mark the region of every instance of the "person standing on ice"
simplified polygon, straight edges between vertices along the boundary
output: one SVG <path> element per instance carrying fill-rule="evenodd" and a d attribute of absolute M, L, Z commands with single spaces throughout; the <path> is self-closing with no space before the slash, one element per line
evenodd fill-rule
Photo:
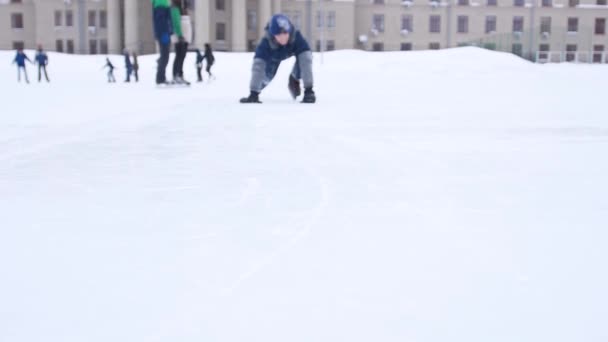
<path fill-rule="evenodd" d="M 166 68 L 168 64 L 171 44 L 171 36 L 173 32 L 172 25 L 171 12 L 169 0 L 151 0 L 153 5 L 153 24 L 155 37 L 159 44 L 160 56 L 158 60 L 156 79 L 156 85 L 167 84 L 166 77 Z"/>
<path fill-rule="evenodd" d="M 190 83 L 184 79 L 183 67 L 188 50 L 188 46 L 192 39 L 192 26 L 184 0 L 172 0 L 171 15 L 174 34 L 177 40 L 175 44 L 175 57 L 173 67 L 173 79 L 175 84 L 184 84 L 189 85 Z"/>
<path fill-rule="evenodd" d="M 203 62 L 207 58 L 207 63 L 206 72 L 208 73 L 210 80 L 214 77 L 210 71 L 213 64 L 215 60 L 210 44 L 206 43 L 205 45 L 205 51 L 204 56 L 199 49 L 196 50 L 197 56 L 196 62 L 198 82 L 203 82 L 202 74 Z"/>
<path fill-rule="evenodd" d="M 139 82 L 138 71 L 139 70 L 138 55 L 135 53 L 133 53 L 133 73 L 135 78 L 135 82 Z"/>
<path fill-rule="evenodd" d="M 133 73 L 133 65 L 130 59 L 130 55 L 128 51 L 128 50 L 125 49 L 124 52 L 125 64 L 126 74 L 126 78 L 125 82 L 129 83 L 130 81 L 131 74 Z"/>
<path fill-rule="evenodd" d="M 26 83 L 30 84 L 29 83 L 29 81 L 27 73 L 26 66 L 25 62 L 26 60 L 33 64 L 33 63 L 29 58 L 23 51 L 22 49 L 18 49 L 15 57 L 13 61 L 13 64 L 17 64 L 18 72 L 18 82 L 21 82 L 21 71 L 23 71 L 25 77 Z"/>
<path fill-rule="evenodd" d="M 43 71 L 47 82 L 50 82 L 49 79 L 46 68 L 48 64 L 48 57 L 46 53 L 44 51 L 41 45 L 40 46 L 39 44 L 37 53 L 35 57 L 35 60 L 38 65 L 38 82 L 41 82 L 42 78 L 42 73 Z"/>
<path fill-rule="evenodd" d="M 303 81 L 305 90 L 302 103 L 316 103 L 316 98 L 313 88 L 312 55 L 309 45 L 302 35 L 284 14 L 275 14 L 265 28 L 266 33 L 258 45 L 255 54 L 250 85 L 250 96 L 240 99 L 240 103 L 260 103 L 259 94 L 271 81 L 275 76 L 281 61 L 296 56 L 296 62 L 289 77 L 288 88 L 294 100 L 301 94 L 300 79 Z"/>
<path fill-rule="evenodd" d="M 108 68 L 108 74 L 107 72 L 108 82 L 111 83 L 115 83 L 116 81 L 113 73 L 114 69 L 114 67 L 109 58 L 106 58 L 106 64 L 104 67 L 104 68 Z"/>

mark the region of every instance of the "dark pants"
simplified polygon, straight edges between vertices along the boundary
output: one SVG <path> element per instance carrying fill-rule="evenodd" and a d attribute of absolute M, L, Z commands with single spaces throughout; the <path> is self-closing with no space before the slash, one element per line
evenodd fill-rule
<path fill-rule="evenodd" d="M 127 67 L 126 70 L 126 78 L 125 82 L 130 82 L 130 77 L 133 71 L 132 67 Z"/>
<path fill-rule="evenodd" d="M 210 71 L 213 64 L 214 63 L 207 63 L 206 70 L 209 75 L 209 76 L 213 76 L 212 75 L 211 71 Z"/>
<path fill-rule="evenodd" d="M 138 67 L 134 67 L 133 71 L 136 83 L 137 82 L 139 81 L 138 72 Z"/>
<path fill-rule="evenodd" d="M 168 64 L 169 60 L 170 48 L 170 44 L 160 44 L 159 42 L 160 56 L 158 60 L 158 65 L 156 79 L 156 84 L 165 83 L 166 81 L 166 68 Z"/>
<path fill-rule="evenodd" d="M 39 65 L 38 68 L 38 81 L 40 82 L 42 78 L 42 72 L 44 72 L 44 75 L 47 82 L 50 82 L 49 79 L 46 68 L 46 65 Z"/>
<path fill-rule="evenodd" d="M 183 67 L 185 59 L 187 54 L 188 48 L 188 43 L 184 42 L 179 42 L 175 44 L 175 58 L 173 66 L 173 78 L 179 77 L 183 78 Z"/>
<path fill-rule="evenodd" d="M 198 82 L 202 82 L 203 81 L 202 74 L 202 67 L 201 65 L 197 65 L 197 78 Z"/>
<path fill-rule="evenodd" d="M 276 74 L 278 70 L 279 66 L 281 62 L 273 62 L 275 61 L 266 63 L 265 78 L 261 87 L 264 88 L 272 81 Z M 292 70 L 291 75 L 297 80 L 301 80 L 301 74 L 299 65 L 299 61 L 296 57 L 296 61 Z"/>
<path fill-rule="evenodd" d="M 113 69 L 110 69 L 107 74 L 108 78 L 108 82 L 112 83 L 115 82 L 116 82 L 113 72 Z"/>
<path fill-rule="evenodd" d="M 21 70 L 24 73 L 26 82 L 29 83 L 29 81 L 26 68 L 25 66 L 18 66 L 18 79 L 19 83 L 21 80 Z"/>

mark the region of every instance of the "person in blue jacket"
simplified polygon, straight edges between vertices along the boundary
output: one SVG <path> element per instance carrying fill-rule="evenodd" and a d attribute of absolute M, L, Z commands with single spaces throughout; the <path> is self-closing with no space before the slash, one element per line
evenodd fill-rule
<path fill-rule="evenodd" d="M 169 0 L 152 0 L 153 8 L 153 21 L 155 38 L 159 43 L 160 56 L 158 60 L 158 65 L 156 77 L 156 84 L 167 84 L 166 75 L 166 69 L 169 59 L 171 44 L 171 36 L 173 32 L 172 25 L 171 10 Z"/>
<path fill-rule="evenodd" d="M 240 103 L 260 103 L 259 94 L 270 82 L 275 76 L 281 61 L 296 56 L 296 62 L 289 77 L 288 88 L 294 100 L 301 94 L 300 81 L 301 79 L 305 89 L 302 103 L 316 103 L 316 98 L 313 88 L 312 55 L 309 45 L 302 35 L 284 14 L 275 14 L 266 27 L 266 33 L 259 43 L 255 53 L 250 84 L 250 96 L 240 99 Z"/>
<path fill-rule="evenodd" d="M 25 62 L 26 60 L 33 64 L 33 63 L 29 58 L 23 51 L 22 49 L 18 49 L 15 57 L 13 61 L 13 64 L 17 64 L 18 72 L 18 82 L 21 82 L 21 70 L 24 73 L 26 82 L 29 84 L 29 81 L 27 73 L 26 66 Z"/>
<path fill-rule="evenodd" d="M 35 60 L 38 65 L 38 82 L 41 82 L 42 78 L 42 72 L 44 72 L 44 75 L 47 82 L 50 82 L 47 71 L 48 60 L 49 60 L 47 55 L 44 51 L 41 45 L 40 46 L 39 44 L 37 53 L 35 57 Z"/>
<path fill-rule="evenodd" d="M 133 72 L 133 65 L 131 61 L 129 52 L 125 49 L 123 55 L 124 53 L 125 63 L 126 74 L 126 78 L 125 82 L 130 82 L 131 75 Z"/>

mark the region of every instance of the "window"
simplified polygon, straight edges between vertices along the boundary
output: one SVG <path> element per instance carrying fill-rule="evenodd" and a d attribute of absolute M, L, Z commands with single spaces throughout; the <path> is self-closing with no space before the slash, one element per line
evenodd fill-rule
<path fill-rule="evenodd" d="M 257 11 L 255 10 L 248 10 L 247 15 L 247 27 L 249 31 L 256 31 L 257 29 Z"/>
<path fill-rule="evenodd" d="M 571 17 L 569 18 L 568 19 L 568 32 L 577 32 L 578 30 L 578 18 L 575 18 Z"/>
<path fill-rule="evenodd" d="M 544 7 L 552 7 L 553 5 L 552 0 L 542 0 L 541 4 L 543 8 Z"/>
<path fill-rule="evenodd" d="M 217 23 L 216 24 L 216 40 L 220 41 L 224 41 L 226 38 L 226 24 L 224 23 L 219 22 Z"/>
<path fill-rule="evenodd" d="M 547 60 L 545 59 L 547 59 L 549 55 L 548 53 L 550 50 L 550 45 L 548 44 L 540 44 L 539 49 L 539 59 Z"/>
<path fill-rule="evenodd" d="M 323 27 L 324 23 L 323 22 L 323 15 L 321 11 L 317 11 L 316 14 L 316 25 L 318 29 L 324 28 Z"/>
<path fill-rule="evenodd" d="M 13 41 L 12 46 L 13 46 L 13 50 L 21 50 L 25 49 L 25 45 L 23 41 Z"/>
<path fill-rule="evenodd" d="M 458 5 L 461 6 L 468 6 L 469 4 L 469 0 L 457 0 Z"/>
<path fill-rule="evenodd" d="M 96 17 L 97 19 L 96 11 L 89 11 L 88 14 L 88 27 L 96 27 Z"/>
<path fill-rule="evenodd" d="M 373 51 L 384 51 L 384 44 L 382 43 L 373 43 L 372 47 Z"/>
<path fill-rule="evenodd" d="M 462 16 L 462 15 L 457 17 L 457 32 L 460 33 L 468 33 L 469 20 L 468 16 Z"/>
<path fill-rule="evenodd" d="M 73 11 L 71 10 L 67 10 L 65 13 L 65 26 L 70 27 L 74 26 L 73 25 Z"/>
<path fill-rule="evenodd" d="M 57 27 L 61 27 L 62 25 L 62 12 L 60 11 L 55 11 L 54 14 L 54 26 Z"/>
<path fill-rule="evenodd" d="M 384 0 L 374 0 L 373 3 L 376 4 L 383 4 L 385 3 Z"/>
<path fill-rule="evenodd" d="M 571 7 L 575 7 L 579 5 L 580 4 L 580 0 L 569 0 L 569 6 Z"/>
<path fill-rule="evenodd" d="M 22 13 L 12 13 L 11 16 L 11 28 L 16 29 L 22 29 L 24 28 L 24 24 L 23 15 Z"/>
<path fill-rule="evenodd" d="M 335 50 L 335 44 L 334 40 L 328 40 L 327 43 L 326 47 L 326 51 L 331 51 Z"/>
<path fill-rule="evenodd" d="M 595 21 L 595 34 L 598 35 L 604 35 L 605 33 L 606 19 L 604 18 L 596 18 Z"/>
<path fill-rule="evenodd" d="M 608 1 L 606 0 L 597 0 L 597 5 L 607 5 L 608 3 Z"/>
<path fill-rule="evenodd" d="M 67 49 L 67 53 L 72 54 L 74 53 L 74 41 L 72 40 L 67 40 L 66 43 Z"/>
<path fill-rule="evenodd" d="M 523 45 L 520 43 L 514 43 L 516 44 L 512 44 L 512 50 L 511 48 L 512 53 L 518 56 L 523 56 Z"/>
<path fill-rule="evenodd" d="M 403 51 L 411 51 L 412 49 L 412 43 L 401 43 L 400 50 Z"/>
<path fill-rule="evenodd" d="M 300 11 L 294 11 L 292 18 L 292 24 L 298 29 L 302 28 L 301 27 L 301 20 L 302 16 Z"/>
<path fill-rule="evenodd" d="M 429 49 L 432 50 L 439 50 L 440 48 L 440 43 L 436 42 L 434 42 L 429 44 Z"/>
<path fill-rule="evenodd" d="M 524 17 L 522 16 L 517 16 L 513 18 L 513 32 L 523 32 L 524 24 Z"/>
<path fill-rule="evenodd" d="M 496 32 L 497 26 L 497 17 L 495 16 L 486 16 L 485 27 L 485 33 L 492 33 Z"/>
<path fill-rule="evenodd" d="M 56 40 L 56 46 L 55 48 L 56 52 L 61 52 L 59 53 L 63 52 L 63 41 L 61 40 Z"/>
<path fill-rule="evenodd" d="M 566 61 L 571 62 L 576 60 L 576 57 L 577 45 L 573 44 L 570 44 L 566 45 Z"/>
<path fill-rule="evenodd" d="M 541 17 L 540 32 L 542 34 L 551 33 L 551 17 Z"/>
<path fill-rule="evenodd" d="M 252 52 L 256 50 L 256 41 L 254 40 L 248 40 L 248 52 Z"/>
<path fill-rule="evenodd" d="M 221 11 L 225 11 L 225 0 L 216 0 L 216 10 Z"/>
<path fill-rule="evenodd" d="M 594 53 L 593 54 L 593 63 L 603 63 L 603 57 L 604 49 L 605 49 L 604 45 L 594 45 L 593 48 Z"/>
<path fill-rule="evenodd" d="M 497 6 L 497 0 L 487 0 L 487 6 Z"/>
<path fill-rule="evenodd" d="M 517 7 L 521 7 L 525 6 L 525 0 L 514 0 L 514 6 Z"/>
<path fill-rule="evenodd" d="M 402 15 L 401 20 L 401 29 L 402 31 L 413 32 L 413 16 L 411 15 Z"/>
<path fill-rule="evenodd" d="M 315 43 L 315 51 L 320 52 L 321 50 L 321 41 L 317 40 Z"/>
<path fill-rule="evenodd" d="M 101 54 L 108 54 L 108 43 L 107 39 L 101 39 L 99 42 L 99 49 Z"/>
<path fill-rule="evenodd" d="M 336 26 L 336 12 L 334 11 L 329 11 L 327 17 L 327 27 L 331 29 L 335 28 Z"/>
<path fill-rule="evenodd" d="M 22 2 L 22 0 L 11 0 L 10 3 L 13 4 L 21 4 Z"/>
<path fill-rule="evenodd" d="M 90 40 L 89 43 L 89 54 L 93 55 L 97 54 L 98 50 L 97 49 L 97 41 L 95 40 Z"/>
<path fill-rule="evenodd" d="M 107 13 L 105 10 L 101 10 L 100 12 L 99 10 L 99 27 L 103 29 L 106 29 L 107 27 Z"/>
<path fill-rule="evenodd" d="M 440 33 L 441 31 L 441 16 L 437 15 L 431 15 L 430 18 L 430 26 L 429 31 L 432 33 Z"/>
<path fill-rule="evenodd" d="M 380 14 L 374 14 L 373 17 L 373 29 L 377 30 L 379 32 L 384 32 L 385 27 L 384 26 L 384 15 Z"/>

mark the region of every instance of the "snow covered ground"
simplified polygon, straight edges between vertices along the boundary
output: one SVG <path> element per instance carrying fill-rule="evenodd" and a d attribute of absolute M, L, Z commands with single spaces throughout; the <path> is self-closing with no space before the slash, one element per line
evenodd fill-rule
<path fill-rule="evenodd" d="M 278 341 L 521 342 L 602 342 L 608 340 L 608 112 L 607 93 L 608 67 L 603 65 L 534 65 L 507 54 L 467 48 L 444 51 L 399 53 L 333 52 L 315 60 L 317 104 L 308 106 L 290 101 L 286 86 L 292 60 L 283 66 L 273 84 L 261 96 L 264 105 L 240 105 L 237 98 L 247 95 L 251 54 L 217 54 L 216 81 L 182 89 L 157 89 L 153 84 L 155 56 L 141 57 L 141 84 L 105 83 L 104 56 L 49 55 L 51 84 L 17 84 L 15 67 L 0 62 L 0 342 Z M 193 55 L 186 62 L 188 78 L 194 79 Z M 1 52 L 0 61 L 12 60 L 13 52 Z M 114 65 L 122 66 L 122 57 L 113 56 Z"/>

